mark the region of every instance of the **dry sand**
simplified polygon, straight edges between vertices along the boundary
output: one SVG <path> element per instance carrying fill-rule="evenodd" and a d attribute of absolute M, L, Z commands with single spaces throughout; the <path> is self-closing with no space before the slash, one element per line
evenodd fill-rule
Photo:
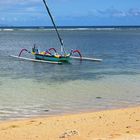
<path fill-rule="evenodd" d="M 0 125 L 0 140 L 113 140 L 140 140 L 140 107 L 135 107 L 133 108 L 122 109 L 116 110 L 111 110 L 98 112 L 88 113 L 82 113 L 74 115 L 68 115 L 60 116 L 36 118 L 17 121 L 11 121 L 1 122 Z"/>

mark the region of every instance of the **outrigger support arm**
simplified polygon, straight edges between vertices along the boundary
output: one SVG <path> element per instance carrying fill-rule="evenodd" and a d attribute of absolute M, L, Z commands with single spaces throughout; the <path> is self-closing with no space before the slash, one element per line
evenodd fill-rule
<path fill-rule="evenodd" d="M 23 51 L 25 51 L 29 53 L 32 53 L 26 49 L 22 49 L 19 54 L 18 57 L 20 57 Z"/>
<path fill-rule="evenodd" d="M 48 6 L 45 0 L 43 0 L 45 6 L 48 13 L 50 17 L 52 22 L 57 34 L 59 40 L 62 48 L 63 45 L 63 41 L 62 38 L 61 38 L 57 28 L 55 24 L 54 20 L 51 14 Z"/>
<path fill-rule="evenodd" d="M 71 52 L 74 54 L 74 53 L 78 53 L 80 57 L 80 60 L 82 60 L 82 56 L 80 51 L 79 50 L 75 50 Z"/>
<path fill-rule="evenodd" d="M 50 48 L 49 51 L 53 50 L 55 53 L 57 52 L 55 48 Z"/>

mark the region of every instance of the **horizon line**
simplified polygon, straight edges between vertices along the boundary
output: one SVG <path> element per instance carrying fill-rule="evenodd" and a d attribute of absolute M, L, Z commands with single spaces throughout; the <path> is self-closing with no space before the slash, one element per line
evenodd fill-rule
<path fill-rule="evenodd" d="M 85 26 L 87 25 L 84 26 L 80 25 L 79 26 L 77 25 L 75 26 L 71 25 L 73 26 L 68 25 L 70 26 L 65 25 L 63 26 L 57 26 L 57 28 L 99 28 L 97 27 L 104 28 L 113 28 L 114 27 L 115 28 L 124 27 L 128 28 L 126 27 L 136 27 L 134 28 L 140 27 L 140 25 L 93 25 L 92 26 L 90 25 Z M 11 25 L 12 26 L 6 25 L 0 25 L 0 28 L 54 28 L 54 26 L 45 26 L 47 25 L 43 26 L 42 25 L 40 26 L 35 25 L 31 26 L 27 26 L 29 25 L 25 26 L 17 26 L 13 25 L 15 26 Z"/>

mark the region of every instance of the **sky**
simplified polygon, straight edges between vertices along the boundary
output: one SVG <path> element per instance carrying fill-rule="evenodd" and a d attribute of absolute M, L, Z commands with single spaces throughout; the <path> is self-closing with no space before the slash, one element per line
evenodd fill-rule
<path fill-rule="evenodd" d="M 54 18 L 55 22 L 57 26 L 110 26 L 114 25 L 118 26 L 123 25 L 140 25 L 140 0 L 46 0 L 47 3 Z M 0 26 L 50 26 L 52 25 L 49 17 L 46 11 L 42 0 L 0 0 Z"/>

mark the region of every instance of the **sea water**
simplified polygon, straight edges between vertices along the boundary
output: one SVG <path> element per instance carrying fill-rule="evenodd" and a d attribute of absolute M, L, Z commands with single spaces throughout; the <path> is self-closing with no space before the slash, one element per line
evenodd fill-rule
<path fill-rule="evenodd" d="M 1 30 L 0 33 L 0 119 L 2 120 L 23 118 L 37 116 L 61 114 L 70 113 L 90 111 L 109 109 L 140 105 L 140 33 L 140 29 L 126 29 L 122 28 L 116 29 L 97 28 L 95 29 L 87 28 L 83 29 L 79 28 L 80 29 L 64 29 L 59 31 L 64 41 L 64 47 L 68 53 L 71 49 L 76 50 L 76 49 L 80 50 L 82 55 L 88 57 L 94 57 L 103 59 L 103 62 L 94 62 L 73 60 L 69 63 L 58 65 L 43 63 L 38 63 L 26 61 L 21 61 L 11 57 L 8 55 L 18 55 L 21 49 L 24 48 L 30 50 L 35 43 L 41 51 L 54 47 L 60 52 L 60 45 L 54 30 L 48 30 L 44 29 L 36 30 L 35 29 L 31 30 Z M 21 56 L 32 57 L 30 54 L 24 53 Z"/>

